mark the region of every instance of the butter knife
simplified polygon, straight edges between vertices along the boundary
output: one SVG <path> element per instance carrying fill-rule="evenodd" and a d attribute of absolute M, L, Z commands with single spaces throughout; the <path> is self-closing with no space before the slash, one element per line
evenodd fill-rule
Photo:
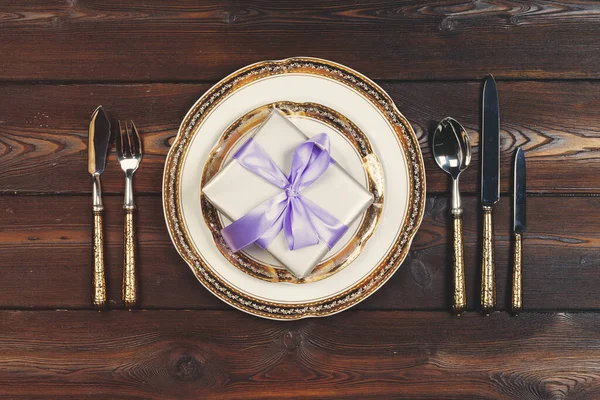
<path fill-rule="evenodd" d="M 499 106 L 495 79 L 490 75 L 485 79 L 483 91 L 482 118 L 482 162 L 481 201 L 483 209 L 483 231 L 481 272 L 482 270 L 481 291 L 481 306 L 484 313 L 488 314 L 494 309 L 496 302 L 495 268 L 494 251 L 493 220 L 493 208 L 499 199 L 500 178 L 499 174 L 500 164 L 500 137 Z"/>
<path fill-rule="evenodd" d="M 522 309 L 522 235 L 526 230 L 526 164 L 523 150 L 520 146 L 515 154 L 514 171 L 513 221 L 514 243 L 514 251 L 511 298 L 511 310 L 514 315 L 518 314 Z"/>
<path fill-rule="evenodd" d="M 106 290 L 104 260 L 103 219 L 103 205 L 102 200 L 100 176 L 104 172 L 111 132 L 110 127 L 110 123 L 101 105 L 99 106 L 92 115 L 89 127 L 88 162 L 88 170 L 93 179 L 93 205 L 92 207 L 94 224 L 93 231 L 93 275 L 92 279 L 93 291 L 93 305 L 98 308 L 103 308 L 106 303 Z"/>

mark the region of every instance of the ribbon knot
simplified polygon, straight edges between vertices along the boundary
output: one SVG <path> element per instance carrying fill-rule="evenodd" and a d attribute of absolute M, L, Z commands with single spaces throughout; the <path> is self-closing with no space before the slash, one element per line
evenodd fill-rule
<path fill-rule="evenodd" d="M 282 192 L 259 205 L 221 231 L 223 237 L 232 251 L 236 252 L 253 243 L 257 244 L 265 250 L 273 240 L 283 229 L 290 251 L 324 242 L 331 249 L 349 228 L 325 210 L 303 196 L 301 191 L 315 182 L 334 161 L 330 155 L 329 137 L 325 133 L 321 133 L 299 145 L 294 152 L 290 174 L 286 176 L 258 143 L 251 138 L 235 153 L 234 159 L 245 168 L 280 188 Z"/>
<path fill-rule="evenodd" d="M 289 199 L 290 198 L 297 197 L 301 195 L 293 188 L 289 187 L 288 186 L 285 190 L 285 192 Z"/>

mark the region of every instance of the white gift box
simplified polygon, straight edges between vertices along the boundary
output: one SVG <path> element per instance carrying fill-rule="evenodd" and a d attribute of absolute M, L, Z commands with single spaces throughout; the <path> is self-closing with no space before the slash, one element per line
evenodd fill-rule
<path fill-rule="evenodd" d="M 242 166 L 236 160 L 232 160 L 221 169 L 202 190 L 203 194 L 224 216 L 233 221 L 240 218 L 257 206 L 283 191 Z M 300 193 L 327 211 L 341 222 L 348 226 L 362 214 L 373 201 L 373 195 L 346 172 L 338 163 L 333 163 L 319 179 Z M 294 152 L 297 146 L 307 140 L 308 136 L 301 131 L 279 111 L 274 110 L 256 132 L 253 138 L 275 162 L 284 174 L 288 176 Z M 283 230 L 268 246 L 267 251 L 295 276 L 299 278 L 305 278 L 330 250 L 326 244 L 322 243 L 290 251 Z M 331 155 L 335 160 L 335 149 L 331 148 Z"/>

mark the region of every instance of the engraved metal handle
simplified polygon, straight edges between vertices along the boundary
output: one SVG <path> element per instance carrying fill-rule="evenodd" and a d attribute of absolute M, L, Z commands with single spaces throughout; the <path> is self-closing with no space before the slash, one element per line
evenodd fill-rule
<path fill-rule="evenodd" d="M 515 233 L 514 238 L 515 238 L 513 267 L 512 284 L 511 307 L 513 315 L 517 315 L 522 309 L 522 235 L 519 233 Z"/>
<path fill-rule="evenodd" d="M 104 262 L 103 219 L 102 209 L 93 211 L 94 224 L 93 237 L 93 249 L 94 265 L 92 282 L 93 288 L 93 303 L 96 308 L 104 308 L 106 304 L 106 288 Z"/>
<path fill-rule="evenodd" d="M 453 275 L 453 310 L 455 314 L 459 315 L 466 309 L 466 290 L 463 253 L 462 222 L 462 210 L 453 210 Z"/>
<path fill-rule="evenodd" d="M 481 306 L 484 313 L 488 314 L 493 311 L 496 304 L 495 264 L 494 259 L 493 219 L 492 207 L 488 206 L 483 206 L 483 230 L 482 253 L 482 263 L 481 268 L 482 272 L 481 289 Z"/>
<path fill-rule="evenodd" d="M 125 306 L 131 309 L 136 305 L 137 299 L 137 281 L 136 277 L 135 244 L 134 207 L 129 208 L 125 207 L 124 228 L 124 247 L 123 270 L 122 299 Z"/>

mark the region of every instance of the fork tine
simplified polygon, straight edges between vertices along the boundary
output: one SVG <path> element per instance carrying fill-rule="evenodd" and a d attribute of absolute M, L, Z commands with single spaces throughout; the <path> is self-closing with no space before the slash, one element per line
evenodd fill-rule
<path fill-rule="evenodd" d="M 134 153 L 132 138 L 132 132 L 131 128 L 130 121 L 125 121 L 127 140 L 126 142 L 128 147 L 128 157 L 133 157 Z"/>
<path fill-rule="evenodd" d="M 131 120 L 127 122 L 128 130 L 128 136 L 131 146 L 131 150 L 132 156 L 133 158 L 137 154 L 136 149 L 136 145 L 135 141 L 134 132 Z"/>
<path fill-rule="evenodd" d="M 125 135 L 126 135 L 124 123 L 120 120 L 118 121 L 119 125 L 119 134 L 117 140 L 117 151 L 119 155 L 119 156 L 123 157 L 125 156 L 126 148 L 123 140 Z"/>
<path fill-rule="evenodd" d="M 138 131 L 133 121 L 130 121 L 132 128 L 133 135 L 132 137 L 134 144 L 135 154 L 139 156 L 142 156 L 142 152 L 143 152 L 141 144 L 141 139 Z"/>
<path fill-rule="evenodd" d="M 128 138 L 131 145 L 131 149 L 132 157 L 136 156 L 138 151 L 137 146 L 138 148 L 137 143 L 135 135 L 135 129 L 133 123 L 133 121 L 129 120 L 128 122 L 127 120 L 127 125 L 128 131 L 127 129 L 128 134 Z"/>
<path fill-rule="evenodd" d="M 124 149 L 125 157 L 127 158 L 131 158 L 132 156 L 131 143 L 129 137 L 129 131 L 127 123 L 127 121 L 124 121 L 124 133 L 123 137 Z"/>

